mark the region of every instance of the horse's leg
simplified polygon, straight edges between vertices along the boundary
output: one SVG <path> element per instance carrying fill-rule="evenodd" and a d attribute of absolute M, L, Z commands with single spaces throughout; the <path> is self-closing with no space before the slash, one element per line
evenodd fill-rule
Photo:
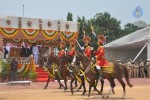
<path fill-rule="evenodd" d="M 48 76 L 48 79 L 45 87 L 43 88 L 46 89 L 47 88 L 50 80 L 50 76 Z"/>
<path fill-rule="evenodd" d="M 108 80 L 110 83 L 111 87 L 109 91 L 106 96 L 106 98 L 109 98 L 110 93 L 113 92 L 114 95 L 115 91 L 114 93 L 114 87 L 116 86 L 114 80 L 114 78 L 113 77 L 109 77 Z"/>
<path fill-rule="evenodd" d="M 95 83 L 94 87 L 94 91 L 95 89 L 98 93 L 99 94 L 100 94 L 101 96 L 102 92 L 98 90 L 96 86 L 97 86 Z"/>
<path fill-rule="evenodd" d="M 101 92 L 100 90 L 101 94 L 103 92 L 104 80 L 101 80 Z"/>
<path fill-rule="evenodd" d="M 96 87 L 98 83 L 98 78 L 95 83 Z M 96 91 L 94 87 L 93 91 Z"/>
<path fill-rule="evenodd" d="M 82 83 L 84 90 L 82 94 L 83 96 L 86 92 L 85 81 L 84 76 L 81 77 Z"/>
<path fill-rule="evenodd" d="M 66 91 L 68 89 L 67 86 L 67 77 L 68 76 L 64 75 L 64 80 L 65 86 L 64 90 Z"/>
<path fill-rule="evenodd" d="M 74 94 L 73 87 L 72 85 L 75 79 L 76 78 L 71 79 L 70 86 L 70 87 L 72 95 Z"/>
<path fill-rule="evenodd" d="M 118 82 L 119 81 L 123 88 L 123 94 L 122 98 L 124 98 L 126 95 L 125 84 L 122 79 L 123 78 L 117 78 Z"/>
<path fill-rule="evenodd" d="M 83 84 L 82 81 L 78 89 L 77 88 L 77 92 L 82 88 Z"/>
<path fill-rule="evenodd" d="M 55 76 L 59 84 L 59 89 L 61 89 L 61 87 L 65 88 L 63 84 L 60 82 L 60 78 L 57 72 L 56 76 Z"/>
<path fill-rule="evenodd" d="M 75 80 L 75 87 L 78 87 L 77 80 Z"/>
<path fill-rule="evenodd" d="M 92 86 L 89 84 L 89 90 L 88 97 L 90 97 L 91 91 Z"/>

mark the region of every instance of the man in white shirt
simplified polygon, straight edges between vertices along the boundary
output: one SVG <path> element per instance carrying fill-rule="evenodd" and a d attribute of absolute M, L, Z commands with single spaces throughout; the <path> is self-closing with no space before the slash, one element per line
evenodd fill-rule
<path fill-rule="evenodd" d="M 35 64 L 38 64 L 39 50 L 39 49 L 37 45 L 34 45 L 32 49 L 33 54 L 34 56 L 34 60 Z"/>

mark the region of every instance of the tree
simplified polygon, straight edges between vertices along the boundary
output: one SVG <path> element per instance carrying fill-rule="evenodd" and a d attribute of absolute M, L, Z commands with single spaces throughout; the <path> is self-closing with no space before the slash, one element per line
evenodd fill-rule
<path fill-rule="evenodd" d="M 107 37 L 107 41 L 106 41 L 107 43 L 112 41 L 118 38 L 119 33 L 117 32 L 120 32 L 121 28 L 120 25 L 120 21 L 113 17 L 111 17 L 111 15 L 107 12 L 103 12 L 105 13 L 97 13 L 94 17 L 94 18 L 90 20 L 92 24 L 94 27 L 94 29 L 97 34 L 102 33 Z"/>
<path fill-rule="evenodd" d="M 145 22 L 141 20 L 140 20 L 138 21 L 137 21 L 133 23 L 134 25 L 140 27 L 138 28 L 143 28 L 148 26 L 149 25 Z"/>
<path fill-rule="evenodd" d="M 73 21 L 73 17 L 72 13 L 68 12 L 67 17 L 67 21 Z"/>

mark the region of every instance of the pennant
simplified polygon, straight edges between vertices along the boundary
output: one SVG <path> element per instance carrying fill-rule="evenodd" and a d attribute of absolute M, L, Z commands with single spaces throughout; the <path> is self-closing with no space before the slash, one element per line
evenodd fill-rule
<path fill-rule="evenodd" d="M 92 32 L 92 33 L 96 38 L 96 32 L 95 34 L 94 29 L 92 25 L 93 24 L 90 24 Z"/>

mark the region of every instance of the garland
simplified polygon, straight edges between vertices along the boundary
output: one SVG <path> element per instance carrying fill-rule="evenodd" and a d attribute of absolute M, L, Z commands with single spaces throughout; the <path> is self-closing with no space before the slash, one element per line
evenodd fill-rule
<path fill-rule="evenodd" d="M 58 35 L 58 32 L 57 31 L 47 30 L 43 30 L 42 33 L 45 38 L 49 40 L 55 39 Z"/>
<path fill-rule="evenodd" d="M 77 32 L 70 32 L 64 33 L 66 32 L 61 32 L 60 36 L 61 36 L 62 39 L 69 42 L 70 40 L 75 39 L 77 38 L 78 34 Z"/>
<path fill-rule="evenodd" d="M 13 37 L 18 33 L 18 29 L 10 28 L 0 28 L 1 33 L 5 36 L 9 38 Z"/>
<path fill-rule="evenodd" d="M 17 39 L 11 38 L 11 41 L 18 44 L 22 44 L 23 42 L 23 40 L 21 39 Z"/>
<path fill-rule="evenodd" d="M 24 74 L 29 72 L 30 70 L 30 65 L 28 64 L 18 64 L 18 68 L 17 72 L 20 74 Z"/>
<path fill-rule="evenodd" d="M 49 40 L 41 40 L 41 43 L 44 45 L 49 46 L 54 44 Z"/>
<path fill-rule="evenodd" d="M 28 39 L 27 38 L 24 42 L 28 44 L 38 44 L 40 42 L 38 40 Z"/>
<path fill-rule="evenodd" d="M 40 32 L 38 30 L 34 29 L 22 29 L 22 31 L 24 35 L 27 39 L 32 39 L 36 37 L 38 32 Z"/>

